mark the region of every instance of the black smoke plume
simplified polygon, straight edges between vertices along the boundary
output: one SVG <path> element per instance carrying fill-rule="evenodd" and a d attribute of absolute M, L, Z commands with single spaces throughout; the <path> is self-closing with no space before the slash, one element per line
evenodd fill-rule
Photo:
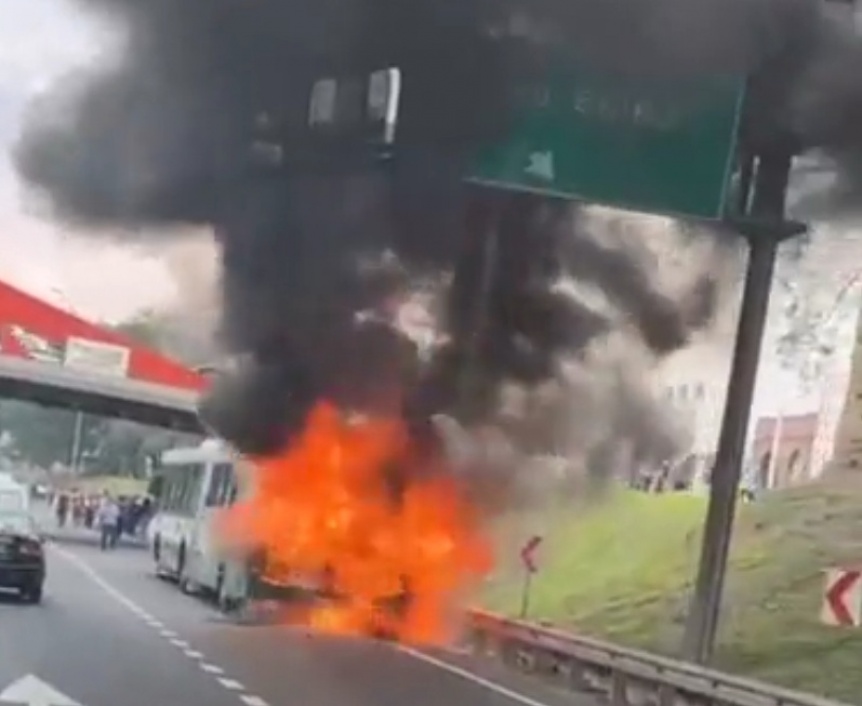
<path fill-rule="evenodd" d="M 744 137 L 748 146 L 823 147 L 854 175 L 862 140 L 861 57 L 857 40 L 827 20 L 816 0 L 231 0 L 81 0 L 81 6 L 116 17 L 128 33 L 121 61 L 89 76 L 73 76 L 34 104 L 16 156 L 20 174 L 48 196 L 58 216 L 78 225 L 167 232 L 174 223 L 212 225 L 223 256 L 224 341 L 229 353 L 244 355 L 240 371 L 216 386 L 204 413 L 218 430 L 245 451 L 264 452 L 282 443 L 313 401 L 327 395 L 351 406 L 403 409 L 419 419 L 458 406 L 458 373 L 473 355 L 489 391 L 502 379 L 533 383 L 558 374 L 560 357 L 578 357 L 608 332 L 625 326 L 658 357 L 679 349 L 710 317 L 715 298 L 715 278 L 704 276 L 682 305 L 659 290 L 642 264 L 624 249 L 608 247 L 569 208 L 517 198 L 503 208 L 485 330 L 475 343 L 474 286 L 481 278 L 481 243 L 472 243 L 464 226 L 470 192 L 461 179 L 474 150 L 500 137 L 508 124 L 511 88 L 520 79 L 538 75 L 555 55 L 573 54 L 608 71 L 704 74 L 743 72 L 753 77 Z M 403 81 L 397 148 L 384 167 L 355 145 L 323 143 L 307 127 L 309 89 L 322 76 L 362 73 L 387 66 L 400 67 Z M 357 312 L 373 312 L 378 322 L 419 276 L 453 270 L 461 272 L 449 296 L 446 324 L 453 341 L 420 371 L 413 348 L 386 325 L 359 322 Z M 591 308 L 552 284 L 566 278 L 598 285 L 624 318 Z M 285 157 L 276 165 L 260 160 L 275 147 Z M 492 394 L 473 411 L 480 416 L 493 406 Z"/>

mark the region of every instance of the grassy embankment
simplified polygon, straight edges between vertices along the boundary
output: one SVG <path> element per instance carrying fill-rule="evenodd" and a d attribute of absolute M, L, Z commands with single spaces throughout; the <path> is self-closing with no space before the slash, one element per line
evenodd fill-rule
<path fill-rule="evenodd" d="M 741 506 L 733 543 L 716 666 L 729 671 L 862 704 L 862 628 L 842 629 L 820 625 L 819 615 L 825 567 L 862 564 L 862 479 L 834 479 L 804 488 L 778 493 L 760 502 Z M 602 503 L 577 511 L 550 511 L 539 517 L 522 518 L 517 530 L 510 526 L 507 546 L 515 546 L 532 532 L 545 533 L 540 572 L 533 580 L 530 618 L 549 620 L 580 633 L 672 655 L 678 647 L 700 539 L 705 500 L 685 494 L 653 495 L 619 491 Z M 485 599 L 487 607 L 516 616 L 520 606 L 522 577 L 514 557 L 509 557 L 489 583 Z"/>

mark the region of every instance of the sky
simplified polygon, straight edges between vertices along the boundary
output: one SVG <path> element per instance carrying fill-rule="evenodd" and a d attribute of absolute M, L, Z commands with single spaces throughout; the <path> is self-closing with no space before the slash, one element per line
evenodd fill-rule
<path fill-rule="evenodd" d="M 26 212 L 21 187 L 9 162 L 9 150 L 16 137 L 29 95 L 49 85 L 67 70 L 82 63 L 109 61 L 115 34 L 97 18 L 86 15 L 70 0 L 0 0 L 0 253 L 0 278 L 95 320 L 118 321 L 144 308 L 186 307 L 198 309 L 211 304 L 217 270 L 213 245 L 204 238 L 191 248 L 182 243 L 167 250 L 146 250 L 117 245 L 105 240 L 86 238 L 60 223 L 47 221 Z M 862 252 L 860 230 L 853 229 L 854 237 L 814 237 L 814 250 L 822 250 L 809 282 L 822 281 L 824 271 L 830 280 L 848 266 L 855 272 Z M 772 398 L 763 391 L 788 387 L 777 378 L 767 383 L 763 375 L 759 398 Z M 724 355 L 728 355 L 733 329 L 731 325 L 723 338 Z M 851 316 L 846 328 L 853 333 L 855 316 Z M 766 344 L 763 357 L 769 361 L 771 351 Z M 767 401 L 765 407 L 781 406 Z"/>
<path fill-rule="evenodd" d="M 22 188 L 9 162 L 9 150 L 17 135 L 28 97 L 46 86 L 68 69 L 84 62 L 103 61 L 111 54 L 111 35 L 106 26 L 86 15 L 69 0 L 1 0 L 0 5 L 0 253 L 0 278 L 40 296 L 92 318 L 113 321 L 122 320 L 142 309 L 167 307 L 180 295 L 175 268 L 167 266 L 164 253 L 115 245 L 103 240 L 89 239 L 73 233 L 61 223 L 46 221 L 27 212 L 22 197 Z"/>

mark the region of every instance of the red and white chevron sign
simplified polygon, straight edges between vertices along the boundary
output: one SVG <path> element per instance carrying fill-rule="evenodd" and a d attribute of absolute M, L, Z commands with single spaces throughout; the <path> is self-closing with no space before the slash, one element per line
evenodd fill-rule
<path fill-rule="evenodd" d="M 833 568 L 826 571 L 826 579 L 821 612 L 821 620 L 824 624 L 838 626 L 859 626 L 862 621 L 862 569 Z"/>

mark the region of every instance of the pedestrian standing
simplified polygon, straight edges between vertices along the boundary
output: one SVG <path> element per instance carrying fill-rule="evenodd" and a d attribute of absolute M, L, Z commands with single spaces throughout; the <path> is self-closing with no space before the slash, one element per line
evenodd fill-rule
<path fill-rule="evenodd" d="M 97 513 L 96 517 L 100 532 L 100 547 L 103 551 L 108 549 L 112 549 L 116 546 L 117 540 L 117 530 L 120 512 L 118 506 L 110 496 L 106 495 L 103 499 Z"/>

